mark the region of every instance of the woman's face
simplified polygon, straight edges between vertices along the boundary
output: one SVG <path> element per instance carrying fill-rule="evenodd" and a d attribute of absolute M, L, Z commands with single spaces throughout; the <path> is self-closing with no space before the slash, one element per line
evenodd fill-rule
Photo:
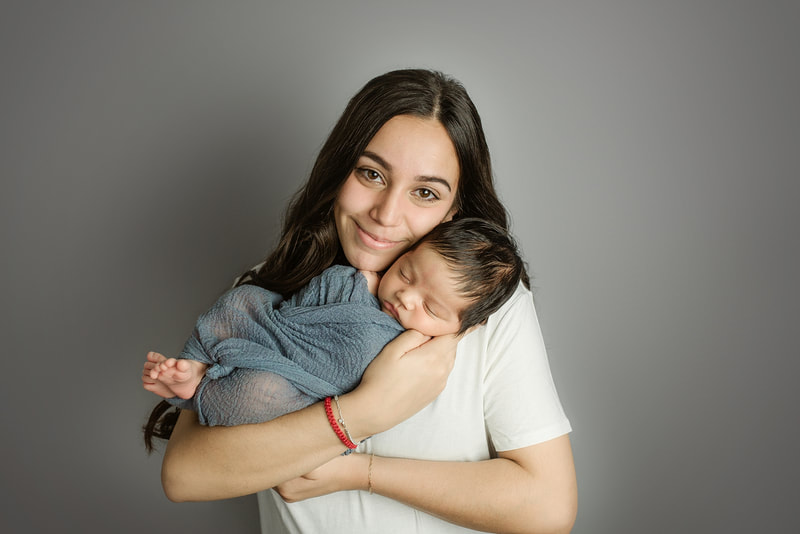
<path fill-rule="evenodd" d="M 403 115 L 398 115 L 386 122 L 371 140 L 340 190 L 334 204 L 334 214 L 340 242 L 350 264 L 360 270 L 383 271 L 404 251 L 441 222 L 451 219 L 455 212 L 454 204 L 460 171 L 455 148 L 442 124 L 436 120 Z"/>

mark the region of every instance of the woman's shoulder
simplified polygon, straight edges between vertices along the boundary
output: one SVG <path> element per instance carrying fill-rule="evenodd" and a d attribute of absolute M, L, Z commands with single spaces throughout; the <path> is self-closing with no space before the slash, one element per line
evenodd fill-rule
<path fill-rule="evenodd" d="M 517 345 L 533 342 L 540 334 L 538 320 L 531 291 L 521 283 L 520 283 L 512 295 L 496 312 L 492 314 L 481 328 L 480 342 L 488 350 L 497 343 Z"/>
<path fill-rule="evenodd" d="M 500 321 L 511 317 L 515 317 L 521 314 L 526 314 L 534 310 L 534 306 L 532 292 L 521 282 L 519 282 L 514 292 L 504 304 L 494 313 L 490 316 L 489 321 L 496 323 Z"/>

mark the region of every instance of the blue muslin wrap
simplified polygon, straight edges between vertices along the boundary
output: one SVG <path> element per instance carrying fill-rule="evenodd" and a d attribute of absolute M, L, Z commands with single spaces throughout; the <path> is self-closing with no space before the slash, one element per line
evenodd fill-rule
<path fill-rule="evenodd" d="M 357 386 L 366 367 L 385 345 L 403 331 L 402 325 L 380 310 L 376 297 L 369 293 L 365 277 L 352 267 L 337 265 L 327 269 L 289 299 L 283 301 L 279 294 L 253 285 L 242 285 L 226 292 L 198 321 L 180 356 L 209 364 L 205 376 L 192 399 L 168 399 L 172 404 L 197 411 L 201 424 L 228 426 L 266 421 L 311 404 L 328 396 L 347 392 Z"/>

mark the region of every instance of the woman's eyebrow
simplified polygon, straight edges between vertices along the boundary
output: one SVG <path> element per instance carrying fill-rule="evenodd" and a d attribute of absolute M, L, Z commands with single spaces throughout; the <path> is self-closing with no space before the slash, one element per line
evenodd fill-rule
<path fill-rule="evenodd" d="M 381 166 L 388 171 L 392 171 L 392 166 L 385 160 L 377 154 L 373 152 L 369 151 L 364 151 L 363 156 L 368 158 L 372 160 Z"/>
<path fill-rule="evenodd" d="M 442 185 L 447 188 L 448 192 L 452 192 L 451 186 L 448 181 L 440 177 L 434 176 L 417 176 L 414 181 L 425 183 L 437 183 Z M 369 158 L 389 172 L 393 171 L 392 165 L 376 153 L 369 151 L 365 151 L 361 156 Z"/>

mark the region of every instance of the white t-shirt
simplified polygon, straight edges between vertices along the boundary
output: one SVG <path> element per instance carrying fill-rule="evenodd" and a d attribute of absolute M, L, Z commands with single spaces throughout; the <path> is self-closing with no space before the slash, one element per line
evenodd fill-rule
<path fill-rule="evenodd" d="M 514 450 L 546 441 L 570 432 L 570 424 L 562 409 L 552 378 L 541 332 L 530 292 L 521 285 L 510 300 L 488 320 L 486 325 L 467 335 L 458 345 L 455 365 L 444 390 L 431 404 L 404 422 L 361 443 L 356 452 L 373 453 L 379 456 L 411 458 L 425 460 L 473 461 L 489 459 L 497 451 Z M 266 534 L 340 532 L 351 534 L 389 534 L 473 532 L 379 495 L 361 491 L 343 491 L 287 505 L 273 489 L 258 493 L 262 532 Z"/>

